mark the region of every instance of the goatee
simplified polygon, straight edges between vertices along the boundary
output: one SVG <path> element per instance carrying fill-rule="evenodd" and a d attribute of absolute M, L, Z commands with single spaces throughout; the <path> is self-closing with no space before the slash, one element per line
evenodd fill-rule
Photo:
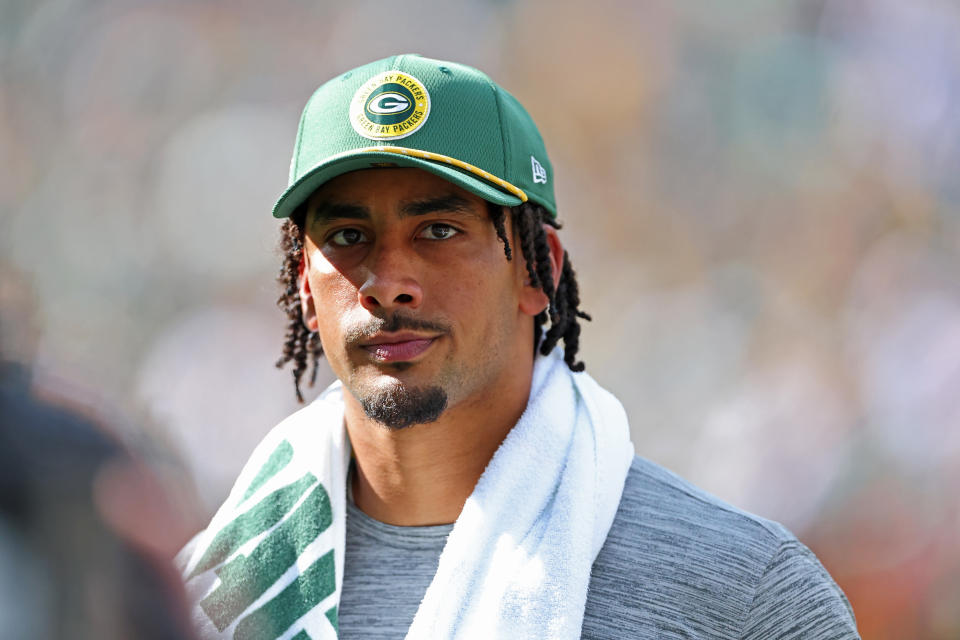
<path fill-rule="evenodd" d="M 417 424 L 434 422 L 447 407 L 447 394 L 441 387 L 409 388 L 401 383 L 386 389 L 379 389 L 373 393 L 358 399 L 365 414 L 370 418 L 389 428 L 398 430 Z"/>

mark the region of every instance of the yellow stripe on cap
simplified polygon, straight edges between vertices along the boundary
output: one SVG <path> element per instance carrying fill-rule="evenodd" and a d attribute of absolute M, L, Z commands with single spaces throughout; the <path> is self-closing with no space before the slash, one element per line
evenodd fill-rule
<path fill-rule="evenodd" d="M 458 159 L 440 154 L 410 148 L 389 146 L 374 146 L 349 151 L 350 155 L 360 152 L 385 152 L 411 156 L 432 161 L 438 161 L 465 170 L 486 180 L 498 186 L 519 198 L 523 202 L 527 202 L 528 198 L 525 192 L 518 187 L 480 168 Z"/>

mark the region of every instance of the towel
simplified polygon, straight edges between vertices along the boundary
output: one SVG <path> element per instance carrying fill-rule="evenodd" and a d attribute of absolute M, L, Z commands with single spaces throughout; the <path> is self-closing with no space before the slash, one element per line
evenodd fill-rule
<path fill-rule="evenodd" d="M 612 524 L 634 453 L 625 412 L 619 402 L 585 373 L 570 373 L 559 350 L 536 358 L 528 407 L 492 458 L 462 510 L 441 553 L 438 568 L 407 634 L 407 639 L 498 638 L 579 638 L 591 568 Z M 177 562 L 183 569 L 194 622 L 202 638 L 336 639 L 337 605 L 342 584 L 347 472 L 351 452 L 343 423 L 342 387 L 336 382 L 315 401 L 277 426 L 257 449 L 210 526 L 182 551 Z"/>

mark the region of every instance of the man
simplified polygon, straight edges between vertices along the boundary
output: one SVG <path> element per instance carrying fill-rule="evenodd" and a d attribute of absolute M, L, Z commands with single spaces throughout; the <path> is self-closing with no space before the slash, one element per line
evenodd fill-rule
<path fill-rule="evenodd" d="M 458 64 L 405 55 L 370 63 L 331 80 L 317 90 L 302 113 L 288 188 L 276 204 L 285 255 L 280 303 L 290 319 L 281 364 L 292 361 L 298 397 L 303 373 L 323 353 L 338 379 L 321 397 L 277 426 L 261 443 L 213 521 L 179 556 L 199 633 L 205 638 L 858 638 L 849 603 L 813 555 L 781 526 L 732 508 L 634 454 L 621 404 L 582 371 L 577 358 L 580 310 L 574 271 L 558 237 L 552 168 L 539 133 L 521 104 L 482 73 Z"/>

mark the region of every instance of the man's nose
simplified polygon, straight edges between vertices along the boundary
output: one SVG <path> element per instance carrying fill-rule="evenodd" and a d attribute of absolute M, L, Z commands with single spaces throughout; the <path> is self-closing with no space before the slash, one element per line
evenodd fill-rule
<path fill-rule="evenodd" d="M 360 304 L 369 311 L 388 310 L 404 307 L 415 309 L 419 307 L 423 298 L 423 293 L 416 267 L 416 256 L 400 247 L 383 246 L 375 248 L 368 258 L 368 270 L 366 279 L 358 291 Z"/>

